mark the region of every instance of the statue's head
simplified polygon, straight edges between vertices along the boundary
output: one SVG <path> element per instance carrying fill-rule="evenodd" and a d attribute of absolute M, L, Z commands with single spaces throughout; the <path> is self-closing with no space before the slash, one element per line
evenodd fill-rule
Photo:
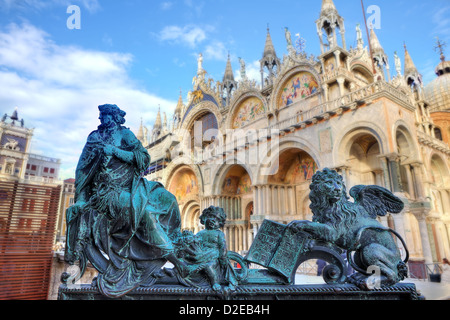
<path fill-rule="evenodd" d="M 201 216 L 200 217 L 200 221 L 207 229 L 211 229 L 222 228 L 225 224 L 227 216 L 223 208 L 222 208 L 211 206 L 203 211 Z"/>
<path fill-rule="evenodd" d="M 114 124 L 121 125 L 125 123 L 125 118 L 126 112 L 122 111 L 117 105 L 107 104 L 98 107 L 100 112 L 100 114 L 99 118 L 103 126 L 104 126 L 108 127 L 113 125 Z"/>
<path fill-rule="evenodd" d="M 310 191 L 311 209 L 319 209 L 327 208 L 338 202 L 342 200 L 347 200 L 346 189 L 344 184 L 343 179 L 336 171 L 326 168 L 322 171 L 319 171 L 313 176 L 311 185 L 310 186 Z"/>

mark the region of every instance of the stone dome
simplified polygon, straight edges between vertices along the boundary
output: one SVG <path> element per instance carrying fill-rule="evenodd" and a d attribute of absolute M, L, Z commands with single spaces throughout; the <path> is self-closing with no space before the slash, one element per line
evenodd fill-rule
<path fill-rule="evenodd" d="M 436 69 L 437 78 L 427 85 L 425 86 L 424 91 L 425 97 L 429 104 L 430 102 L 431 111 L 437 111 L 450 110 L 450 61 L 442 61 Z"/>

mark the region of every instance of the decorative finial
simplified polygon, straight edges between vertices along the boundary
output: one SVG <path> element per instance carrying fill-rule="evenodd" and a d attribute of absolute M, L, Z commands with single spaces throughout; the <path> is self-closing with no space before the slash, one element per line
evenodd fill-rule
<path fill-rule="evenodd" d="M 305 39 L 301 37 L 300 33 L 297 33 L 296 36 L 297 38 L 295 42 L 295 48 L 298 54 L 304 53 L 306 48 L 306 41 Z"/>
<path fill-rule="evenodd" d="M 446 43 L 441 41 L 438 36 L 437 38 L 436 36 L 437 41 L 437 45 L 435 47 L 435 51 L 436 51 L 440 53 L 440 58 L 443 63 L 445 61 L 444 48 L 446 47 Z"/>

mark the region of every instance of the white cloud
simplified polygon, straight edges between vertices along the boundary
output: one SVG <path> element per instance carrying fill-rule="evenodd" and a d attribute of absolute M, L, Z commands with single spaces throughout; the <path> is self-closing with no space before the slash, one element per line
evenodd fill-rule
<path fill-rule="evenodd" d="M 210 26 L 201 27 L 194 25 L 189 25 L 182 27 L 174 25 L 164 27 L 158 36 L 161 41 L 168 41 L 174 43 L 180 43 L 189 46 L 190 48 L 194 48 L 201 43 L 207 39 L 207 33 L 214 29 Z"/>
<path fill-rule="evenodd" d="M 432 20 L 435 25 L 434 32 L 437 33 L 445 35 L 446 37 L 450 37 L 450 6 L 449 6 L 438 9 L 436 12 L 433 16 Z"/>
<path fill-rule="evenodd" d="M 162 2 L 160 6 L 161 9 L 164 10 L 168 10 L 172 8 L 173 4 L 173 2 L 167 1 L 166 2 Z"/>
<path fill-rule="evenodd" d="M 6 29 L 0 29 L 0 112 L 11 114 L 16 106 L 19 108 L 19 117 L 25 119 L 25 127 L 36 127 L 31 152 L 61 159 L 63 164 L 61 172 L 69 174 L 61 178 L 67 178 L 74 169 L 88 134 L 98 126 L 98 105 L 109 103 L 116 104 L 127 112 L 127 126 L 137 133 L 141 118 L 146 122 L 153 122 L 159 105 L 170 114 L 176 105 L 176 101 L 168 101 L 147 92 L 133 83 L 128 74 L 128 69 L 133 61 L 133 55 L 126 53 L 113 53 L 87 50 L 72 46 L 62 46 L 54 43 L 46 33 L 30 24 L 18 25 L 13 24 Z"/>
<path fill-rule="evenodd" d="M 205 59 L 217 60 L 222 61 L 227 61 L 228 53 L 228 52 L 223 42 L 217 41 L 213 41 L 213 42 L 207 45 L 204 51 L 204 55 Z"/>
<path fill-rule="evenodd" d="M 95 12 L 100 9 L 99 0 L 44 0 L 0 0 L 0 9 L 7 10 L 7 11 L 14 10 L 23 10 L 32 9 L 41 10 L 55 5 L 66 6 L 75 5 L 79 5 L 85 8 L 90 12 Z"/>

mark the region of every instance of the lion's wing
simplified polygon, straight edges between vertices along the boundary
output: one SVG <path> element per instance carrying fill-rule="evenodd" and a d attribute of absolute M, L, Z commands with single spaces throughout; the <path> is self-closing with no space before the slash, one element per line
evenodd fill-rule
<path fill-rule="evenodd" d="M 388 190 L 384 188 L 377 186 L 366 186 L 361 185 L 353 187 L 350 191 L 350 195 L 354 198 L 356 203 L 364 207 L 371 217 L 375 219 L 378 216 L 384 216 L 388 213 L 398 213 L 402 211 L 404 207 L 403 201 L 394 195 Z"/>

